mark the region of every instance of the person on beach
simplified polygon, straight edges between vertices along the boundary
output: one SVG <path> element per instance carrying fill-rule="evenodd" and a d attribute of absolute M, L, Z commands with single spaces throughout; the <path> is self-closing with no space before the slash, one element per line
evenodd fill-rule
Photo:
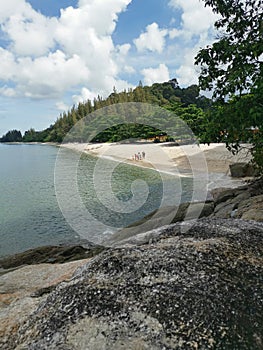
<path fill-rule="evenodd" d="M 138 151 L 138 159 L 141 160 L 142 158 L 140 151 L 139 153 Z"/>
<path fill-rule="evenodd" d="M 145 153 L 146 152 L 142 151 L 142 158 L 145 159 Z"/>

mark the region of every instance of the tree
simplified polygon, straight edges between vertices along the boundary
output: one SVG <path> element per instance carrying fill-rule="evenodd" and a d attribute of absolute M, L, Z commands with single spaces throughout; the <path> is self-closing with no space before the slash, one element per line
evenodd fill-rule
<path fill-rule="evenodd" d="M 197 101 L 198 96 L 199 98 L 200 88 L 196 85 L 192 85 L 186 88 L 183 88 L 182 91 L 181 100 L 184 105 L 187 106 L 191 104 L 195 104 Z"/>
<path fill-rule="evenodd" d="M 219 141 L 225 141 L 228 148 L 234 152 L 239 150 L 241 141 L 252 142 L 251 152 L 255 161 L 259 166 L 263 167 L 263 116 L 262 112 L 263 102 L 263 13 L 262 0 L 204 0 L 206 6 L 211 6 L 214 12 L 221 16 L 215 23 L 215 28 L 219 31 L 220 35 L 212 45 L 200 50 L 195 59 L 195 63 L 201 65 L 201 72 L 199 78 L 199 84 L 202 89 L 213 90 L 213 97 L 218 100 L 210 115 L 210 122 L 207 128 L 218 134 L 225 130 L 223 140 L 218 137 Z M 222 124 L 218 118 L 224 118 Z M 258 133 L 251 133 L 256 129 Z"/>
<path fill-rule="evenodd" d="M 129 109 L 131 120 L 131 125 L 127 128 L 123 126 L 115 130 L 114 128 L 101 133 L 100 137 L 95 137 L 96 131 L 91 127 L 95 125 L 94 120 L 96 115 L 95 111 L 100 108 L 107 106 L 111 106 L 112 115 L 111 119 L 122 115 L 126 112 L 122 105 L 125 102 L 145 102 L 161 106 L 183 117 L 197 135 L 198 137 L 201 130 L 203 115 L 202 111 L 198 108 L 193 108 L 192 104 L 196 104 L 203 109 L 210 105 L 211 100 L 203 96 L 199 96 L 199 87 L 196 85 L 192 85 L 187 88 L 180 88 L 175 78 L 168 82 L 160 83 L 156 83 L 151 86 L 143 86 L 142 82 L 134 89 L 130 88 L 121 92 L 117 92 L 115 86 L 112 93 L 105 99 L 98 95 L 93 101 L 89 100 L 84 102 L 80 102 L 77 106 L 73 105 L 71 109 L 62 113 L 50 127 L 42 131 L 35 131 L 33 128 L 25 132 L 22 141 L 27 142 L 62 142 L 73 126 L 77 127 L 70 133 L 71 137 L 69 141 L 84 142 L 88 135 L 94 135 L 94 140 L 111 141 L 121 140 L 127 137 L 136 138 L 146 138 L 155 135 L 157 131 L 145 129 L 137 124 L 145 124 L 145 116 L 132 104 Z M 175 127 L 172 121 L 167 121 L 167 115 L 164 118 L 156 116 L 156 120 L 157 125 L 164 126 L 164 119 L 168 125 Z M 116 120 L 116 124 L 120 124 L 124 121 Z M 109 125 L 106 117 L 104 125 Z M 162 132 L 161 128 L 158 132 Z"/>
<path fill-rule="evenodd" d="M 10 130 L 12 131 L 8 131 L 1 139 L 0 137 L 0 142 L 21 142 L 22 140 L 22 135 L 20 131 L 16 130 Z"/>

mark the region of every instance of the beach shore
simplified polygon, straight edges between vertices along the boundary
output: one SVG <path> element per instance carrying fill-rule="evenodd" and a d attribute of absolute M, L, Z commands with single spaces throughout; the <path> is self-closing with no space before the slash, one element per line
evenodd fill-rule
<path fill-rule="evenodd" d="M 250 156 L 246 149 L 241 150 L 238 155 L 234 155 L 226 149 L 225 144 L 221 144 L 213 143 L 209 145 L 200 144 L 176 146 L 171 143 L 157 143 L 138 142 L 134 143 L 100 143 L 96 144 L 80 143 L 71 143 L 63 144 L 62 146 L 70 149 L 89 154 L 93 156 L 107 158 L 115 161 L 127 163 L 136 166 L 154 168 L 159 171 L 180 177 L 187 176 L 194 176 L 198 173 L 198 176 L 209 174 L 210 184 L 210 188 L 221 187 L 235 187 L 240 185 L 246 178 L 236 179 L 231 178 L 229 170 L 229 165 L 238 162 L 249 162 Z M 145 158 L 141 156 L 144 151 Z"/>

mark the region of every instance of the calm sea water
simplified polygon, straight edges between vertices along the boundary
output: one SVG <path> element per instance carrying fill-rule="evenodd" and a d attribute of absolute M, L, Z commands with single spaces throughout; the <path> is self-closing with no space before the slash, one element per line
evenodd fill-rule
<path fill-rule="evenodd" d="M 0 144 L 0 257 L 19 252 L 38 246 L 58 244 L 69 242 L 76 242 L 80 238 L 67 222 L 62 214 L 57 201 L 54 184 L 54 170 L 58 148 L 46 145 L 8 145 Z M 123 201 L 123 207 L 132 197 L 131 185 L 134 180 L 139 179 L 146 181 L 149 187 L 149 194 L 146 201 L 139 209 L 125 215 L 114 213 L 111 209 L 112 196 L 105 190 L 102 204 L 95 191 L 92 176 L 97 159 L 85 155 L 80 159 L 78 171 L 78 183 L 80 196 L 84 204 L 91 214 L 100 221 L 107 225 L 119 227 L 127 225 L 141 218 L 160 206 L 163 188 L 163 181 L 157 171 L 122 164 L 117 167 L 111 175 L 112 190 L 117 199 Z M 191 180 L 186 178 L 182 183 L 182 193 L 180 193 L 180 201 L 191 199 Z M 106 178 L 112 165 L 112 160 L 104 160 L 103 170 Z M 169 186 L 174 187 L 175 178 L 167 175 L 165 180 Z M 69 150 L 65 150 L 65 157 L 68 163 L 75 154 Z M 93 228 L 95 235 L 104 234 L 96 224 Z M 104 186 L 103 180 L 100 186 Z"/>

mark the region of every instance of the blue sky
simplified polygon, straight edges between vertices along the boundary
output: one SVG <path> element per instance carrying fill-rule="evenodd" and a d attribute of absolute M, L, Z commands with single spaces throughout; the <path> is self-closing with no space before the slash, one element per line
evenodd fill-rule
<path fill-rule="evenodd" d="M 44 129 L 56 120 L 59 114 L 73 105 L 99 94 L 105 97 L 111 93 L 114 85 L 119 92 L 125 88 L 136 86 L 140 80 L 147 86 L 155 82 L 163 82 L 176 77 L 182 87 L 197 83 L 198 69 L 193 63 L 197 51 L 214 40 L 213 24 L 216 18 L 210 9 L 204 7 L 202 0 L 36 0 L 8 0 L 0 4 L 0 135 L 14 128 L 24 131 L 32 127 L 38 130 Z"/>

